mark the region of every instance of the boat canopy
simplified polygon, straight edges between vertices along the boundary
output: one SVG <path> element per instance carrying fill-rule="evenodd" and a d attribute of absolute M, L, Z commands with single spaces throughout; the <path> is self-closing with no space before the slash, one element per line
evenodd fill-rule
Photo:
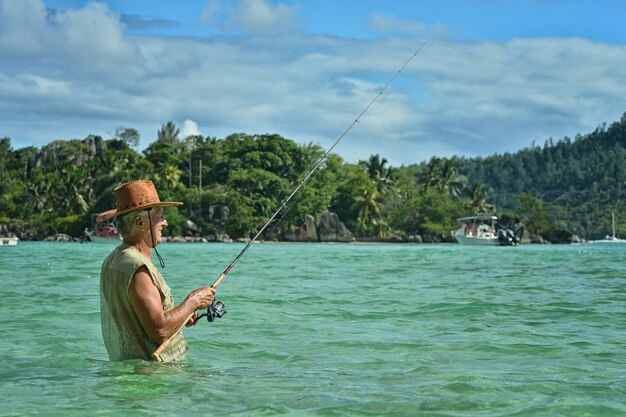
<path fill-rule="evenodd" d="M 488 221 L 497 220 L 497 217 L 493 215 L 477 215 L 475 216 L 467 216 L 458 218 L 457 220 L 462 222 L 473 221 L 477 221 L 475 220 L 482 221 L 490 220 Z"/>

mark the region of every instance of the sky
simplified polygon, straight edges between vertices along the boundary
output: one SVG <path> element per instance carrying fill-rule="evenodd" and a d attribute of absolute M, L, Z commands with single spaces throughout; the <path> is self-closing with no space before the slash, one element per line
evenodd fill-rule
<path fill-rule="evenodd" d="M 10 137 L 13 149 L 44 145 L 56 139 L 81 139 L 93 134 L 109 140 L 119 126 L 137 129 L 141 136 L 140 151 L 156 140 L 158 130 L 171 119 L 181 130 L 181 138 L 194 134 L 222 138 L 234 133 L 260 134 L 275 133 L 301 144 L 314 143 L 327 150 L 349 129 L 334 151 L 349 163 L 365 160 L 375 153 L 395 166 L 424 162 L 433 157 L 481 157 L 509 152 L 594 131 L 597 127 L 620 120 L 626 109 L 626 0 L 179 0 L 112 0 L 96 2 L 80 0 L 0 0 L 0 137 Z"/>

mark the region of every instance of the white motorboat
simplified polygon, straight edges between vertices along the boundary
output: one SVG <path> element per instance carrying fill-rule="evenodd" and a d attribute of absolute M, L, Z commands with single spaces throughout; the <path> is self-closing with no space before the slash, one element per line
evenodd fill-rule
<path fill-rule="evenodd" d="M 0 237 L 0 246 L 16 246 L 19 240 L 17 237 Z"/>
<path fill-rule="evenodd" d="M 452 234 L 459 244 L 466 245 L 478 245 L 487 246 L 498 245 L 505 246 L 516 245 L 520 243 L 520 240 L 511 229 L 502 229 L 496 230 L 497 217 L 493 215 L 477 215 L 463 217 L 456 219 L 462 224 L 457 230 L 452 232 Z"/>
<path fill-rule="evenodd" d="M 469 216 L 458 218 L 457 221 L 461 222 L 461 227 L 452 233 L 459 244 L 466 245 L 499 245 L 499 241 L 496 233 L 495 224 L 497 220 L 497 217 L 492 215 L 480 215 L 476 216 Z"/>

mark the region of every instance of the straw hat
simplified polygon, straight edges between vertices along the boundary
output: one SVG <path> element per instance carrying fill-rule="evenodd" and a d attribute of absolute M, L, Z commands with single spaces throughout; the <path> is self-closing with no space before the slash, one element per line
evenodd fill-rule
<path fill-rule="evenodd" d="M 114 190 L 116 201 L 116 208 L 102 213 L 97 216 L 96 221 L 100 222 L 105 221 L 122 214 L 130 212 L 153 207 L 174 206 L 179 206 L 183 204 L 182 202 L 161 202 L 155 187 L 151 180 L 138 180 L 120 184 Z"/>

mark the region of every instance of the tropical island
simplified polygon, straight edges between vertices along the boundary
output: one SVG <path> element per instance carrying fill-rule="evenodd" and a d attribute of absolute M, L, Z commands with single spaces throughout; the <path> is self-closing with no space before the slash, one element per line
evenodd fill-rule
<path fill-rule="evenodd" d="M 526 242 L 564 243 L 604 237 L 611 228 L 611 211 L 616 213 L 618 234 L 623 233 L 621 217 L 624 210 L 622 198 L 626 185 L 626 113 L 619 122 L 600 126 L 593 132 L 529 147 L 516 152 L 475 158 L 456 157 L 432 159 L 407 166 L 393 167 L 381 155 L 373 155 L 366 161 L 351 163 L 332 153 L 278 217 L 282 221 L 274 228 L 272 224 L 263 239 L 283 241 L 454 242 L 450 232 L 457 228 L 457 217 L 488 212 L 497 215 L 504 227 L 523 223 Z M 157 139 L 139 152 L 139 133 L 133 128 L 119 127 L 107 138 L 91 135 L 84 139 L 54 140 L 41 148 L 29 147 L 14 150 L 8 137 L 0 139 L 0 236 L 16 236 L 22 240 L 81 239 L 85 229 L 91 227 L 91 215 L 115 206 L 112 189 L 119 183 L 134 179 L 151 179 L 157 186 L 162 200 L 186 202 L 183 207 L 167 209 L 168 227 L 164 232 L 172 241 L 226 241 L 250 239 L 276 210 L 326 152 L 313 143 L 303 145 L 275 134 L 254 134 L 236 133 L 221 139 L 201 136 L 180 137 L 180 130 L 169 120 L 157 133 Z"/>

